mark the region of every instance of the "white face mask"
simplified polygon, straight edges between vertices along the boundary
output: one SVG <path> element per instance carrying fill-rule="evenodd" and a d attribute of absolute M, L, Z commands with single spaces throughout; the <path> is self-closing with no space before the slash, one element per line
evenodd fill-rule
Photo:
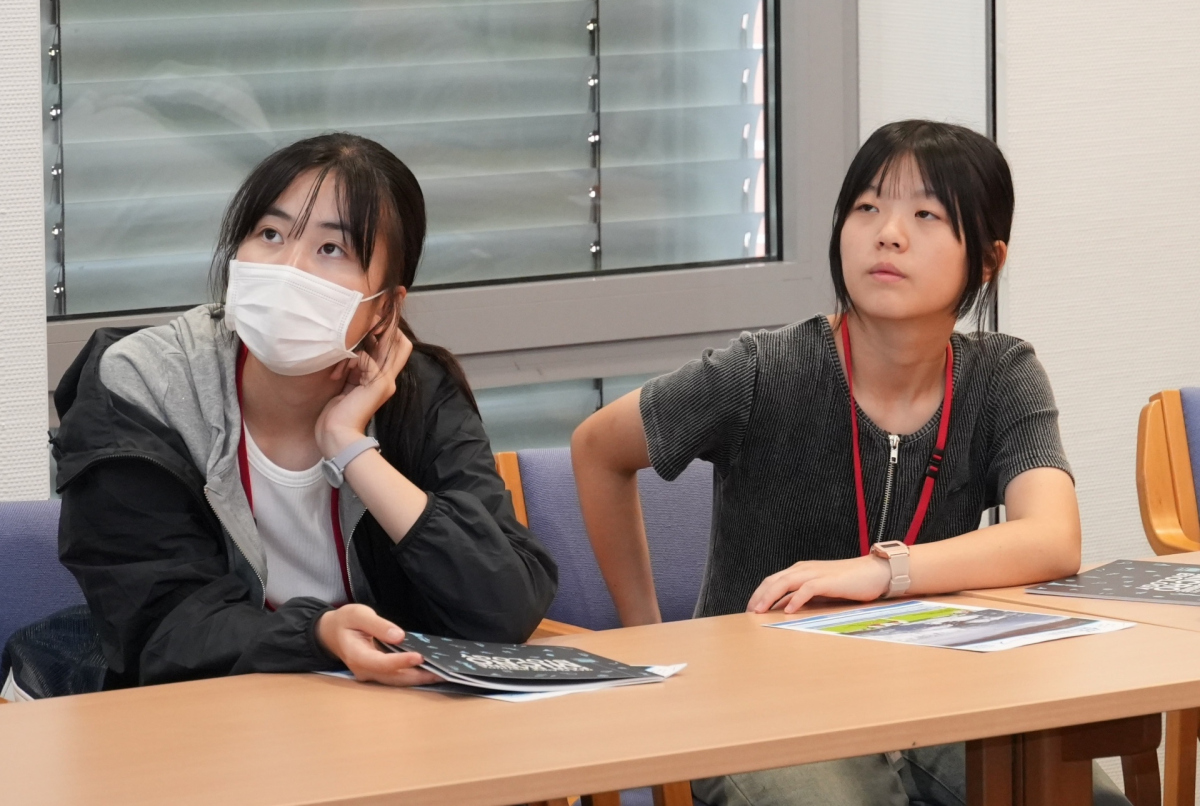
<path fill-rule="evenodd" d="M 361 292 L 351 290 L 291 266 L 242 262 L 231 259 L 224 317 L 226 327 L 237 334 L 249 351 L 271 371 L 281 375 L 296 376 L 313 373 L 332 366 L 341 360 L 357 357 L 345 347 L 348 328 L 360 304 L 381 295 L 382 291 L 364 299 Z"/>

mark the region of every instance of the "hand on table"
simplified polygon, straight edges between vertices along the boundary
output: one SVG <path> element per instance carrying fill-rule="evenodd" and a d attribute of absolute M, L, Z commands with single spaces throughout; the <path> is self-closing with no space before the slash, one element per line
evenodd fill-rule
<path fill-rule="evenodd" d="M 802 561 L 764 579 L 752 595 L 747 606 L 747 612 L 764 613 L 771 609 L 793 614 L 816 596 L 861 601 L 872 601 L 884 595 L 888 590 L 891 577 L 889 563 L 884 559 L 868 555 L 850 559 L 830 561 Z"/>
<path fill-rule="evenodd" d="M 359 604 L 348 604 L 323 614 L 317 624 L 317 637 L 329 652 L 342 660 L 358 681 L 370 681 L 396 686 L 426 685 L 442 681 L 437 676 L 416 667 L 423 662 L 422 656 L 413 652 L 396 653 L 380 650 L 373 639 L 394 645 L 403 640 L 404 632 L 397 626 L 376 614 L 372 608 Z"/>

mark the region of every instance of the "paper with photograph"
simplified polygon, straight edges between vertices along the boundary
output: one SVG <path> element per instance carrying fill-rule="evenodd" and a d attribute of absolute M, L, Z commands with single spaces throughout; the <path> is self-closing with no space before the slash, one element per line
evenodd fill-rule
<path fill-rule="evenodd" d="M 891 642 L 983 652 L 998 651 L 1052 640 L 1115 631 L 1134 626 L 1131 622 L 1115 621 L 947 604 L 922 600 L 907 600 L 886 605 L 862 608 L 765 625 L 774 628 L 839 635 Z"/>

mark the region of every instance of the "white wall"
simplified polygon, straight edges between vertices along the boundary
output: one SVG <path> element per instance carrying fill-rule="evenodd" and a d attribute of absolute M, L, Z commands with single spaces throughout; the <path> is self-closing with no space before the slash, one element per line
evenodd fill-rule
<path fill-rule="evenodd" d="M 1135 441 L 1139 409 L 1156 390 L 1200 383 L 1200 153 L 1195 139 L 1200 123 L 1200 4 L 1163 0 L 1002 0 L 998 5 L 998 139 L 1013 167 L 1017 205 L 1007 284 L 1002 295 L 1001 328 L 1032 341 L 1049 373 L 1059 403 L 1064 442 L 1076 474 L 1083 519 L 1087 560 L 1149 554 L 1139 517 L 1134 475 Z"/>
<path fill-rule="evenodd" d="M 0 0 L 0 500 L 44 498 L 48 495 L 45 307 L 44 270 L 40 31 L 40 18 L 37 0 Z"/>
<path fill-rule="evenodd" d="M 986 134 L 987 122 L 986 5 L 984 0 L 858 0 L 859 42 L 860 143 L 883 123 L 910 118 L 924 118 L 961 124 Z"/>

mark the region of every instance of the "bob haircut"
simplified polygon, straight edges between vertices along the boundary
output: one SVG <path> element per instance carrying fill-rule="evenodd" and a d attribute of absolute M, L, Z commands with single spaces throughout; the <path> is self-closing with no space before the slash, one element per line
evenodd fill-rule
<path fill-rule="evenodd" d="M 1009 241 L 1014 207 L 1014 194 L 1010 169 L 998 146 L 983 135 L 961 126 L 924 120 L 908 120 L 890 123 L 878 128 L 859 149 L 847 172 L 836 205 L 829 251 L 831 273 L 839 313 L 847 313 L 854 308 L 844 280 L 840 243 L 844 224 L 858 198 L 871 188 L 881 195 L 888 175 L 911 158 L 926 188 L 947 210 L 955 237 L 966 246 L 966 284 L 956 309 L 958 318 L 971 317 L 982 328 L 984 315 L 995 302 L 997 271 L 986 277 L 987 266 L 994 265 L 993 243 Z"/>
<path fill-rule="evenodd" d="M 235 194 L 222 220 L 210 273 L 210 290 L 216 303 L 224 302 L 228 285 L 230 261 L 269 208 L 302 173 L 316 171 L 315 181 L 290 234 L 299 236 L 305 228 L 323 182 L 335 182 L 337 207 L 352 254 L 366 273 L 378 242 L 385 248 L 386 264 L 382 292 L 412 285 L 423 250 L 427 224 L 424 197 L 416 177 L 401 160 L 379 143 L 350 133 L 333 133 L 307 138 L 275 151 L 254 168 Z M 376 413 L 381 423 L 381 439 L 384 456 L 403 469 L 412 465 L 418 445 L 413 440 L 422 436 L 419 379 L 410 361 L 398 376 L 396 392 Z M 420 341 L 395 305 L 395 295 L 388 292 L 377 336 L 394 320 L 413 345 L 413 350 L 429 357 L 445 371 L 474 408 L 479 411 L 462 367 L 447 349 Z M 213 316 L 224 316 L 221 308 Z"/>

